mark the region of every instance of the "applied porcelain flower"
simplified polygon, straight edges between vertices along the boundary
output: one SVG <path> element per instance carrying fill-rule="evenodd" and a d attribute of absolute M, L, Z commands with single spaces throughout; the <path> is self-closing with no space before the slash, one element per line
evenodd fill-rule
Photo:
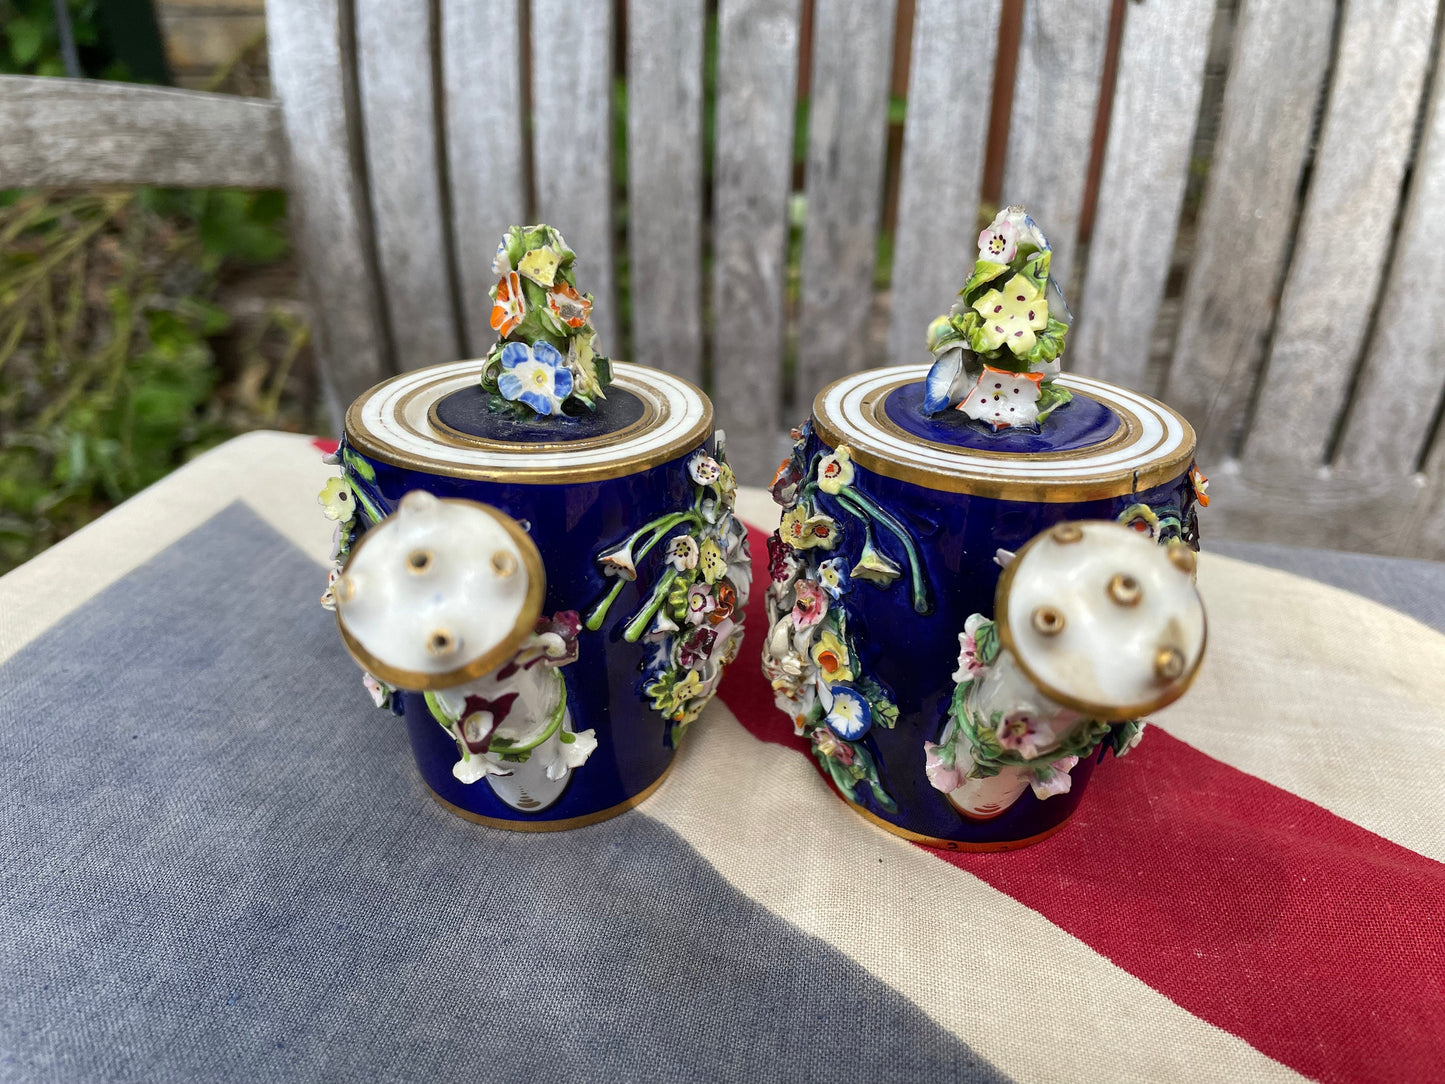
<path fill-rule="evenodd" d="M 699 548 L 697 542 L 691 535 L 683 534 L 673 538 L 669 544 L 666 553 L 667 563 L 679 571 L 686 571 L 697 567 L 699 556 Z"/>
<path fill-rule="evenodd" d="M 1197 503 L 1202 507 L 1207 507 L 1209 503 L 1208 489 L 1209 483 L 1207 478 L 1196 465 L 1191 465 L 1189 476 L 1195 495 Z"/>
<path fill-rule="evenodd" d="M 700 670 L 709 660 L 718 639 L 718 631 L 713 628 L 700 627 L 687 634 L 679 646 L 678 657 L 679 665 L 690 670 Z"/>
<path fill-rule="evenodd" d="M 706 585 L 696 584 L 688 588 L 686 598 L 686 619 L 689 624 L 698 625 L 704 622 L 716 607 L 716 600 Z"/>
<path fill-rule="evenodd" d="M 1071 788 L 1070 770 L 1078 763 L 1079 758 L 1075 756 L 1067 756 L 1054 761 L 1045 768 L 1037 770 L 1032 773 L 1031 785 L 1035 796 L 1040 799 L 1045 799 L 1054 795 L 1068 793 Z"/>
<path fill-rule="evenodd" d="M 526 252 L 518 262 L 517 271 L 523 276 L 545 288 L 554 287 L 556 273 L 560 263 L 560 255 L 551 245 L 544 245 Z"/>
<path fill-rule="evenodd" d="M 806 549 L 813 548 L 832 549 L 837 545 L 838 535 L 836 523 L 829 515 L 814 513 L 804 505 L 797 505 L 784 514 L 780 528 L 783 537 L 794 549 Z"/>
<path fill-rule="evenodd" d="M 926 413 L 935 414 L 961 401 L 967 389 L 967 376 L 965 370 L 963 349 L 959 347 L 945 352 L 936 359 L 925 378 L 925 392 L 923 408 Z"/>
<path fill-rule="evenodd" d="M 739 603 L 738 593 L 729 580 L 722 580 L 715 585 L 712 600 L 712 608 L 707 614 L 707 620 L 713 624 L 718 624 L 733 616 Z"/>
<path fill-rule="evenodd" d="M 587 322 L 592 306 L 591 300 L 579 294 L 576 288 L 565 282 L 558 282 L 549 289 L 547 295 L 548 310 L 559 324 L 575 329 L 580 328 Z"/>
<path fill-rule="evenodd" d="M 492 273 L 500 278 L 506 276 L 513 270 L 510 260 L 508 248 L 509 237 L 504 235 L 498 244 L 491 267 Z"/>
<path fill-rule="evenodd" d="M 769 558 L 768 568 L 770 577 L 774 583 L 785 584 L 790 583 L 799 573 L 801 566 L 795 549 L 778 534 L 769 535 L 767 543 Z"/>
<path fill-rule="evenodd" d="M 1051 246 L 1033 219 L 1026 212 L 1022 205 L 1011 205 L 1000 210 L 988 227 L 981 232 L 978 238 L 978 259 L 997 263 L 1010 263 L 1015 259 L 1019 243 L 1028 244 L 1039 250 L 1050 250 Z"/>
<path fill-rule="evenodd" d="M 578 639 L 582 626 L 580 614 L 576 610 L 558 611 L 553 617 L 538 617 L 533 633 L 519 651 L 514 661 L 523 666 L 538 662 L 547 667 L 555 668 L 567 665 L 577 659 L 580 651 Z"/>
<path fill-rule="evenodd" d="M 836 495 L 842 488 L 851 484 L 854 476 L 854 468 L 851 458 L 850 451 L 846 445 L 840 445 L 833 454 L 825 456 L 818 463 L 817 472 L 819 489 L 831 495 Z"/>
<path fill-rule="evenodd" d="M 963 745 L 958 743 L 946 746 L 925 741 L 925 774 L 934 788 L 946 794 L 960 788 L 966 780 L 968 771 L 972 766 L 972 758 Z M 953 759 L 948 760 L 951 748 Z"/>
<path fill-rule="evenodd" d="M 706 452 L 699 450 L 690 457 L 687 465 L 689 473 L 695 483 L 699 485 L 709 486 L 718 481 L 721 475 L 721 467 L 717 460 L 710 456 Z"/>
<path fill-rule="evenodd" d="M 574 392 L 591 399 L 605 399 L 605 392 L 596 366 L 596 333 L 585 336 L 569 336 L 567 365 L 574 378 Z"/>
<path fill-rule="evenodd" d="M 630 581 L 637 580 L 637 572 L 630 542 L 618 544 L 601 553 L 597 559 L 605 575 L 618 577 Z"/>
<path fill-rule="evenodd" d="M 850 571 L 853 578 L 867 580 L 881 586 L 887 586 L 902 575 L 901 567 L 876 548 L 871 541 L 866 541 L 859 560 Z"/>
<path fill-rule="evenodd" d="M 334 612 L 336 608 L 336 601 L 334 591 L 335 584 L 339 581 L 342 574 L 339 564 L 332 567 L 328 573 L 327 587 L 319 599 L 323 609 Z"/>
<path fill-rule="evenodd" d="M 348 522 L 355 515 L 355 499 L 350 484 L 340 476 L 329 479 L 318 495 L 317 499 L 327 519 L 342 523 Z"/>
<path fill-rule="evenodd" d="M 490 326 L 504 338 L 519 326 L 526 313 L 526 303 L 522 291 L 521 280 L 516 271 L 508 271 L 500 279 L 493 293 L 494 302 L 490 319 Z"/>
<path fill-rule="evenodd" d="M 369 672 L 363 670 L 363 684 L 372 699 L 375 706 L 379 708 L 388 706 L 391 694 L 391 688 L 381 682 Z"/>
<path fill-rule="evenodd" d="M 959 634 L 960 651 L 957 668 L 951 679 L 957 684 L 973 679 L 984 671 L 985 666 L 978 657 L 976 638 L 976 633 L 988 620 L 981 614 L 973 614 L 966 620 L 964 631 Z"/>
<path fill-rule="evenodd" d="M 997 726 L 996 735 L 1002 747 L 1028 759 L 1034 759 L 1056 744 L 1056 737 L 1050 724 L 1036 712 L 1026 709 L 1018 709 L 1007 714 Z"/>
<path fill-rule="evenodd" d="M 837 635 L 829 629 L 824 629 L 811 649 L 811 656 L 819 671 L 819 678 L 828 685 L 852 681 L 855 676 L 851 668 L 851 660 L 847 647 Z"/>
<path fill-rule="evenodd" d="M 580 732 L 560 731 L 557 743 L 546 742 L 536 755 L 545 756 L 545 775 L 550 780 L 560 780 L 569 770 L 582 766 L 596 749 L 598 745 L 594 729 L 588 729 Z"/>
<path fill-rule="evenodd" d="M 846 766 L 852 765 L 855 755 L 853 748 L 847 742 L 840 740 L 826 725 L 815 729 L 812 734 L 812 739 L 817 752 Z"/>
<path fill-rule="evenodd" d="M 803 465 L 795 453 L 782 461 L 770 485 L 770 491 L 775 501 L 786 510 L 790 510 L 796 505 L 799 485 L 803 478 Z"/>
<path fill-rule="evenodd" d="M 795 603 L 791 615 L 794 627 L 801 630 L 817 625 L 828 612 L 828 597 L 818 582 L 804 579 L 795 584 Z"/>
<path fill-rule="evenodd" d="M 1043 375 L 1038 373 L 1016 374 L 986 366 L 971 388 L 967 391 L 959 407 L 967 416 L 990 425 L 996 430 L 1020 426 L 1027 427 L 1034 426 L 1038 420 L 1038 402 L 1041 394 Z"/>
<path fill-rule="evenodd" d="M 834 685 L 831 690 L 833 699 L 825 719 L 827 726 L 840 736 L 854 742 L 863 737 L 872 726 L 872 712 L 867 700 L 857 689 L 847 685 Z"/>
<path fill-rule="evenodd" d="M 544 340 L 538 340 L 530 346 L 520 342 L 506 342 L 501 354 L 502 373 L 498 376 L 498 389 L 505 399 L 524 403 L 540 415 L 560 413 L 563 401 L 572 391 L 572 375 L 559 351 Z"/>
<path fill-rule="evenodd" d="M 1018 230 L 1005 210 L 998 215 L 990 225 L 981 232 L 978 238 L 978 250 L 979 258 L 998 263 L 1009 263 L 1014 259 L 1017 249 Z"/>
<path fill-rule="evenodd" d="M 818 581 L 832 598 L 837 599 L 847 593 L 851 585 L 851 580 L 845 559 L 834 558 L 819 564 L 817 572 Z"/>
<path fill-rule="evenodd" d="M 990 290 L 971 306 L 983 319 L 973 339 L 974 349 L 981 352 L 994 350 L 1005 344 L 1015 356 L 1023 356 L 1033 348 L 1037 340 L 1035 333 L 1048 325 L 1048 307 L 1039 290 L 1030 280 L 1022 275 L 1014 275 L 1002 288 Z"/>
<path fill-rule="evenodd" d="M 727 561 L 719 544 L 714 538 L 709 537 L 704 540 L 700 548 L 698 566 L 706 583 L 710 585 L 718 582 L 726 573 L 728 569 Z"/>

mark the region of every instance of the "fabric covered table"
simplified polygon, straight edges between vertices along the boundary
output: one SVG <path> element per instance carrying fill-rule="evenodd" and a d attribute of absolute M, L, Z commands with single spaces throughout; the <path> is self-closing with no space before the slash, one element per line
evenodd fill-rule
<path fill-rule="evenodd" d="M 1207 552 L 1199 576 L 1211 617 L 1210 654 L 1192 695 L 1159 717 L 1134 754 L 1101 764 L 1079 813 L 1060 835 L 1028 851 L 990 855 L 936 853 L 893 837 L 852 814 L 831 792 L 779 714 L 755 663 L 761 615 L 750 616 L 750 643 L 657 793 L 634 812 L 585 830 L 539 835 L 490 830 L 445 813 L 423 791 L 399 720 L 374 709 L 318 598 L 330 533 L 313 496 L 331 473 L 307 439 L 256 433 L 215 450 L 0 581 L 0 1081 L 538 1080 L 1389 1081 L 1445 1080 L 1445 576 L 1437 565 L 1233 545 L 1233 557 L 1284 563 L 1287 572 Z M 1307 576 L 1319 575 L 1410 607 L 1425 622 Z M 749 522 L 771 526 L 771 505 L 755 491 L 740 502 Z"/>

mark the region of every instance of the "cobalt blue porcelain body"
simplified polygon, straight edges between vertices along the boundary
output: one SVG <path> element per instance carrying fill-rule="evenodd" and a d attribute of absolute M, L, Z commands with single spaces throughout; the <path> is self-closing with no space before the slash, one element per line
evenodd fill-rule
<path fill-rule="evenodd" d="M 681 380 L 621 363 L 604 408 L 583 418 L 518 422 L 487 413 L 472 363 L 457 363 L 398 377 L 367 394 L 349 412 L 342 461 L 353 455 L 365 465 L 347 473 L 361 504 L 388 517 L 413 490 L 485 504 L 516 520 L 536 544 L 546 574 L 542 615 L 573 611 L 585 618 L 619 581 L 604 573 L 598 555 L 646 522 L 693 507 L 699 490 L 689 472 L 690 459 L 712 441 L 711 409 L 701 394 Z M 597 747 L 544 809 L 529 810 L 504 800 L 485 777 L 466 783 L 455 772 L 459 741 L 439 721 L 424 694 L 406 689 L 394 694 L 393 710 L 405 716 L 418 769 L 429 790 L 457 811 L 490 824 L 525 829 L 572 827 L 621 811 L 645 797 L 671 766 L 675 733 L 642 691 L 652 643 L 624 641 L 623 629 L 667 568 L 664 543 L 636 561 L 636 579 L 626 583 L 595 628 L 583 628 L 577 638 L 577 658 L 561 669 L 573 732 L 593 731 Z"/>
<path fill-rule="evenodd" d="M 1160 404 L 1083 378 L 1063 378 L 1077 397 L 1038 432 L 1018 430 L 993 435 L 955 411 L 935 420 L 920 413 L 922 367 L 903 367 L 854 375 L 820 393 L 793 462 L 801 464 L 801 485 L 839 469 L 837 452 L 844 448 L 846 486 L 832 494 L 825 483 L 807 491 L 808 513 L 794 513 L 799 524 L 832 520 L 838 533 L 833 548 L 795 549 L 797 558 L 854 572 L 831 606 L 844 610 L 852 683 L 877 682 L 879 703 L 891 702 L 898 715 L 894 726 L 880 725 L 878 710 L 858 750 L 840 750 L 833 736 L 822 735 L 820 761 L 829 769 L 827 751 L 842 752 L 843 768 L 832 773 L 845 798 L 897 833 L 957 849 L 1004 849 L 1032 841 L 1060 828 L 1077 806 L 1104 747 L 1072 768 L 1070 790 L 1041 799 L 1028 789 L 1003 812 L 984 820 L 963 814 L 927 777 L 925 743 L 938 743 L 948 720 L 964 625 L 974 613 L 992 619 L 1000 574 L 999 551 L 1014 551 L 1050 525 L 1071 520 L 1119 520 L 1153 535 L 1195 543 L 1194 491 L 1190 475 L 1194 437 L 1186 422 Z M 900 574 L 883 585 L 858 576 L 868 545 Z M 912 589 L 907 548 L 886 521 L 891 518 L 911 541 L 921 573 L 923 597 Z M 876 764 L 876 789 L 866 778 L 851 786 L 850 768 Z M 791 523 L 785 515 L 782 538 L 787 539 Z M 793 532 L 807 543 L 807 530 Z"/>

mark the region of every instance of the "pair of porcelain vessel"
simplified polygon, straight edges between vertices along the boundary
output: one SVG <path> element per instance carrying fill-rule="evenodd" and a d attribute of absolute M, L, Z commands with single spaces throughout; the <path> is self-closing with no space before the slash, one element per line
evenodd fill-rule
<path fill-rule="evenodd" d="M 487 357 L 404 373 L 373 388 L 351 406 L 322 505 L 337 524 L 333 571 L 324 597 L 376 703 L 405 718 L 422 780 L 454 812 L 493 826 L 535 831 L 579 827 L 642 802 L 663 780 L 679 744 L 734 660 L 762 667 L 782 714 L 850 805 L 894 834 L 952 849 L 1009 849 L 1045 838 L 1069 819 L 1098 761 L 1139 741 L 1143 716 L 1177 699 L 1188 688 L 1204 652 L 1205 620 L 1195 585 L 1196 505 L 1207 503 L 1189 423 L 1156 400 L 1059 370 L 1066 325 L 1047 312 L 1049 245 L 1020 208 L 1007 208 L 980 238 L 980 258 L 955 307 L 926 331 L 933 364 L 858 372 L 821 391 L 772 485 L 783 523 L 756 556 L 732 507 L 736 485 L 707 397 L 680 377 L 602 358 L 590 322 L 591 298 L 576 291 L 571 250 L 550 226 L 514 227 L 498 246 L 493 322 L 500 338 Z M 745 648 L 742 617 L 754 593 L 753 615 Z"/>

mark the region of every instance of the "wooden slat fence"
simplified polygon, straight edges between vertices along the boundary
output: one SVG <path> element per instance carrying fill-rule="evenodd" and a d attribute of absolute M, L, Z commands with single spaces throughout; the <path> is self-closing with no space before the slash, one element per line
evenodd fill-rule
<path fill-rule="evenodd" d="M 1445 81 L 1437 77 L 1439 0 L 668 0 L 436 0 L 270 0 L 267 13 L 274 102 L 63 80 L 0 79 L 0 186 L 161 183 L 288 187 L 334 408 L 389 372 L 487 349 L 491 252 L 507 222 L 552 220 L 582 255 L 578 281 L 595 295 L 604 349 L 684 374 L 709 388 L 743 479 L 764 482 L 818 386 L 860 366 L 925 360 L 922 330 L 962 282 L 978 228 L 1000 202 L 1025 202 L 1048 230 L 1076 318 L 1067 365 L 1160 394 L 1197 423 L 1202 464 L 1216 479 L 1205 528 L 1215 534 L 1445 558 L 1444 294 L 1436 287 L 1445 268 Z M 889 86 L 908 89 L 899 157 L 889 160 Z M 874 275 L 891 239 L 893 288 L 877 297 Z M 996 70 L 1008 84 L 991 110 Z"/>

